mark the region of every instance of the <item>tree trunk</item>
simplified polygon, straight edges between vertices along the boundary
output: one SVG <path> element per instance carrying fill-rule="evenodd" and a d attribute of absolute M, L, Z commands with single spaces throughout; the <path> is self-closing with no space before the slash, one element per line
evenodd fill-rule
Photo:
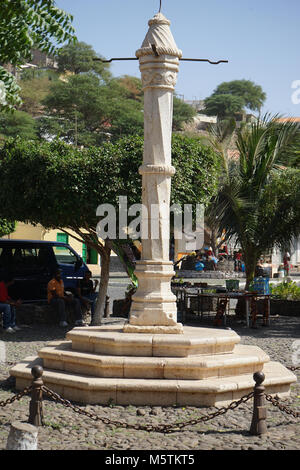
<path fill-rule="evenodd" d="M 135 274 L 135 263 L 130 259 L 129 259 L 124 250 L 124 248 L 121 243 L 116 240 L 112 243 L 112 248 L 113 250 L 117 255 L 122 264 L 126 271 L 126 272 L 132 283 L 134 285 L 137 287 L 138 282 L 137 278 Z"/>
<path fill-rule="evenodd" d="M 249 251 L 245 253 L 244 257 L 246 276 L 246 283 L 245 290 L 249 290 L 250 285 L 253 280 L 255 276 L 255 268 L 256 268 L 259 257 L 257 253 L 249 250 Z"/>
<path fill-rule="evenodd" d="M 105 241 L 105 245 L 103 250 L 101 250 L 101 276 L 99 289 L 99 293 L 96 304 L 94 315 L 92 322 L 92 326 L 97 326 L 101 325 L 105 310 L 105 305 L 108 288 L 109 280 L 110 256 L 111 250 L 109 241 Z"/>
<path fill-rule="evenodd" d="M 211 229 L 210 244 L 210 245 L 215 256 L 217 256 L 218 255 L 217 250 L 217 232 L 213 229 Z"/>
<path fill-rule="evenodd" d="M 245 290 L 249 292 L 250 285 L 254 278 L 256 265 L 259 257 L 255 251 L 248 248 L 247 250 L 242 249 L 243 253 L 243 258 L 245 265 L 246 277 L 246 281 Z M 236 306 L 236 312 L 237 318 L 245 319 L 246 315 L 246 303 L 245 299 L 239 299 Z"/>

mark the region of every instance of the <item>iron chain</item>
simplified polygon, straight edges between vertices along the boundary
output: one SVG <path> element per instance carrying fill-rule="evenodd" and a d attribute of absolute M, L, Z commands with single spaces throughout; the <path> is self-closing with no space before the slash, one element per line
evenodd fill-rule
<path fill-rule="evenodd" d="M 209 414 L 183 422 L 170 424 L 148 425 L 130 424 L 128 423 L 111 420 L 107 418 L 98 416 L 75 405 L 70 401 L 63 398 L 58 394 L 42 384 L 41 389 L 48 397 L 79 414 L 84 415 L 95 421 L 100 421 L 106 424 L 130 429 L 147 431 L 148 432 L 170 433 L 177 432 L 185 427 L 206 422 L 237 408 L 237 407 L 253 398 L 255 392 L 251 392 L 237 400 L 230 403 L 227 407 L 223 407 Z M 278 397 L 272 397 L 271 395 L 265 394 L 265 398 L 274 406 L 278 408 L 283 412 L 287 413 L 295 418 L 299 418 L 300 413 L 290 409 L 289 407 L 280 403 Z M 24 396 L 32 392 L 33 387 L 29 386 L 19 393 L 4 401 L 0 401 L 0 408 L 19 400 Z M 300 369 L 300 367 L 292 367 L 287 368 L 293 371 Z"/>
<path fill-rule="evenodd" d="M 15 401 L 17 401 L 21 399 L 22 397 L 26 395 L 32 391 L 32 386 L 26 388 L 21 392 L 20 392 L 12 397 L 8 399 L 5 401 L 0 401 L 0 407 L 4 407 L 9 404 L 11 404 Z"/>
<path fill-rule="evenodd" d="M 288 414 L 293 416 L 295 418 L 299 418 L 300 416 L 300 412 L 297 412 L 292 410 L 288 407 L 287 406 L 280 403 L 277 397 L 272 397 L 271 395 L 265 394 L 265 396 L 266 400 L 270 402 L 273 406 L 277 407 L 282 411 Z"/>
<path fill-rule="evenodd" d="M 288 367 L 286 368 L 292 371 L 300 370 L 300 366 L 295 367 L 297 366 L 290 366 L 292 367 Z"/>
<path fill-rule="evenodd" d="M 228 407 L 223 407 L 212 413 L 207 415 L 204 415 L 199 418 L 180 423 L 153 425 L 147 425 L 131 424 L 110 420 L 108 418 L 100 417 L 85 410 L 83 410 L 77 406 L 72 404 L 69 400 L 65 400 L 56 393 L 44 386 L 41 388 L 45 394 L 49 397 L 60 403 L 66 407 L 71 408 L 75 412 L 86 416 L 96 421 L 101 421 L 105 424 L 110 424 L 116 426 L 130 429 L 141 430 L 149 432 L 171 433 L 176 432 L 187 426 L 193 425 L 210 420 L 216 417 L 224 414 L 230 410 L 237 408 L 240 404 L 245 403 L 253 397 L 254 392 L 251 392 L 240 399 L 231 403 Z"/>

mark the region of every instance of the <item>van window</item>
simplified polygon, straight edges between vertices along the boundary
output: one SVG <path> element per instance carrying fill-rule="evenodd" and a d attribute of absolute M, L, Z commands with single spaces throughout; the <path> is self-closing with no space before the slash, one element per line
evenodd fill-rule
<path fill-rule="evenodd" d="M 61 246 L 63 247 L 54 246 L 53 248 L 57 263 L 60 264 L 74 264 L 78 261 L 78 257 L 67 247 Z"/>
<path fill-rule="evenodd" d="M 15 270 L 24 269 L 35 269 L 42 268 L 48 265 L 52 259 L 53 255 L 51 252 L 51 248 L 47 247 L 34 247 L 26 246 L 28 247 L 14 245 L 16 246 L 10 246 L 0 247 L 0 268 L 11 269 Z"/>

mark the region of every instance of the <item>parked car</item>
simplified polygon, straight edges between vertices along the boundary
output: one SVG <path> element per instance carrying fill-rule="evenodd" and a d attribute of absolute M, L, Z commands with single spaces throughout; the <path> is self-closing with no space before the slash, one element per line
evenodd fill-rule
<path fill-rule="evenodd" d="M 24 300 L 38 300 L 47 298 L 47 285 L 55 269 L 61 269 L 65 289 L 74 293 L 78 279 L 82 279 L 85 273 L 88 269 L 79 254 L 70 246 L 66 243 L 47 241 L 23 240 L 16 240 L 0 239 L 0 280 L 6 274 L 12 275 L 15 279 L 15 283 L 10 288 L 9 293 L 12 298 L 20 298 Z"/>

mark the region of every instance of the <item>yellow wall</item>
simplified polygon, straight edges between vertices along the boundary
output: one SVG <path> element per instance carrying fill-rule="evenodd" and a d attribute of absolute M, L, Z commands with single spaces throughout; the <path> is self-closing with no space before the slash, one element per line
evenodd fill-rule
<path fill-rule="evenodd" d="M 26 224 L 24 223 L 18 222 L 15 231 L 9 235 L 2 238 L 14 239 L 18 239 L 39 240 L 43 240 L 44 238 L 45 229 L 40 225 L 34 226 L 30 224 Z"/>
<path fill-rule="evenodd" d="M 69 244 L 78 254 L 82 256 L 82 243 L 74 239 L 73 237 L 69 236 Z M 45 232 L 45 234 L 43 240 L 48 241 L 57 241 L 57 233 L 63 233 L 62 231 L 58 230 L 49 230 Z M 71 234 L 73 232 L 69 230 L 68 230 Z M 74 235 L 76 235 L 75 232 Z"/>

